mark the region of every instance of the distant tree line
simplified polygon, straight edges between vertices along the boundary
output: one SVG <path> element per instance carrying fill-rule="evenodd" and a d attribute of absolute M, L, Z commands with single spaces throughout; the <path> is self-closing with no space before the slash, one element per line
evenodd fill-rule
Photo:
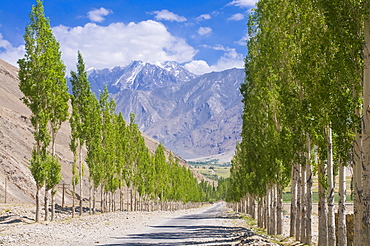
<path fill-rule="evenodd" d="M 36 222 L 40 220 L 41 197 L 40 190 L 45 187 L 45 220 L 48 220 L 49 204 L 48 200 L 51 193 L 52 212 L 50 220 L 54 220 L 54 199 L 56 192 L 55 186 L 61 181 L 61 165 L 56 153 L 55 139 L 62 123 L 69 119 L 71 128 L 70 149 L 73 153 L 73 163 L 71 168 L 72 178 L 72 217 L 75 213 L 75 204 L 76 190 L 79 189 L 79 215 L 83 214 L 82 203 L 84 196 L 82 181 L 86 170 L 90 187 L 88 196 L 90 212 L 94 213 L 97 209 L 96 196 L 100 189 L 100 210 L 104 212 L 117 210 L 115 194 L 119 193 L 119 209 L 124 210 L 123 197 L 123 187 L 131 187 L 131 198 L 138 196 L 146 201 L 150 210 L 149 201 L 160 203 L 163 208 L 163 202 L 197 202 L 215 200 L 216 188 L 205 182 L 198 183 L 192 172 L 184 166 L 180 165 L 178 160 L 171 153 L 166 157 L 163 145 L 159 144 L 154 153 L 150 153 L 135 121 L 135 115 L 131 114 L 130 123 L 126 123 L 121 113 L 115 113 L 116 107 L 114 100 L 110 99 L 107 87 L 100 93 L 99 100 L 91 90 L 82 54 L 78 51 L 77 71 L 71 71 L 72 94 L 69 95 L 65 75 L 66 69 L 61 59 L 60 46 L 52 32 L 49 21 L 44 15 L 43 1 L 36 0 L 36 5 L 32 7 L 29 23 L 24 37 L 26 53 L 24 57 L 18 61 L 19 69 L 20 88 L 24 95 L 22 99 L 32 112 L 31 121 L 34 128 L 35 143 L 30 162 L 30 169 L 36 183 Z M 69 102 L 72 108 L 69 114 Z M 131 202 L 131 210 L 135 209 Z"/>

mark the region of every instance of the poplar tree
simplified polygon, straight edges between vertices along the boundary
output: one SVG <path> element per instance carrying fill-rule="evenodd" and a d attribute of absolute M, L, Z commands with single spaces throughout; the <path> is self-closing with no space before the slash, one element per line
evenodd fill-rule
<path fill-rule="evenodd" d="M 79 181 L 80 199 L 79 204 L 80 208 L 79 213 L 81 216 L 82 212 L 83 188 L 82 180 L 84 167 L 83 166 L 83 160 L 82 149 L 86 142 L 91 129 L 89 118 L 92 110 L 92 96 L 93 96 L 89 82 L 83 58 L 81 52 L 78 52 L 77 59 L 77 72 L 71 71 L 71 77 L 70 81 L 72 85 L 71 106 L 72 104 L 72 115 L 70 119 L 71 129 L 71 140 L 70 147 L 74 154 L 74 163 L 72 167 L 72 184 L 74 189 Z M 77 174 L 76 162 L 78 159 L 78 172 Z"/>
<path fill-rule="evenodd" d="M 89 168 L 89 172 L 90 190 L 92 190 L 92 208 L 92 212 L 95 213 L 96 211 L 96 196 L 97 190 L 101 184 L 104 176 L 103 171 L 103 164 L 102 157 L 103 153 L 102 146 L 102 117 L 100 105 L 98 99 L 92 91 L 88 99 L 88 102 L 91 108 L 92 109 L 88 112 L 87 119 L 88 134 L 86 142 L 87 151 L 86 162 Z"/>
<path fill-rule="evenodd" d="M 114 130 L 114 117 L 113 117 L 116 106 L 114 100 L 109 98 L 109 94 L 107 86 L 105 85 L 103 90 L 100 94 L 99 102 L 100 106 L 101 120 L 101 153 L 102 183 L 102 194 L 104 193 L 111 192 L 115 184 L 113 184 L 115 161 L 115 152 L 114 145 L 115 141 Z M 106 211 L 107 207 L 107 199 L 102 199 L 101 203 L 104 211 Z"/>
<path fill-rule="evenodd" d="M 36 182 L 36 221 L 39 222 L 40 208 L 40 190 L 43 185 L 46 185 L 46 192 L 45 196 L 47 202 L 47 191 L 54 188 L 60 179 L 58 174 L 60 171 L 58 161 L 55 155 L 55 139 L 62 122 L 66 120 L 68 116 L 68 95 L 65 74 L 65 67 L 61 60 L 60 46 L 53 34 L 50 26 L 50 22 L 44 15 L 43 1 L 37 0 L 31 11 L 30 18 L 30 22 L 26 28 L 26 33 L 24 37 L 26 53 L 23 59 L 18 60 L 19 68 L 20 90 L 24 93 L 23 101 L 30 109 L 32 113 L 31 118 L 31 122 L 35 130 L 34 135 L 36 144 L 32 152 L 32 157 L 30 161 L 30 166 L 31 172 Z M 48 148 L 52 142 L 51 151 L 52 161 L 50 161 L 50 151 Z M 48 211 L 47 206 L 44 211 Z"/>

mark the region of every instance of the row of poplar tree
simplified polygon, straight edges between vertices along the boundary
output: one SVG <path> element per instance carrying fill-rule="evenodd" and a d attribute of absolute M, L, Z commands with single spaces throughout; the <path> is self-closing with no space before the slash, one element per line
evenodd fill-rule
<path fill-rule="evenodd" d="M 233 202 L 243 200 L 252 207 L 253 213 L 256 200 L 258 205 L 257 214 L 259 225 L 265 227 L 272 234 L 282 234 L 282 191 L 287 185 L 291 184 L 291 194 L 290 235 L 302 242 L 311 245 L 312 241 L 311 221 L 312 205 L 312 178 L 315 174 L 318 178 L 319 214 L 319 232 L 318 245 L 347 245 L 345 216 L 346 212 L 344 166 L 353 167 L 354 221 L 354 245 L 367 245 L 370 241 L 370 105 L 370 52 L 369 48 L 370 36 L 370 8 L 368 0 L 260 0 L 251 15 L 248 24 L 249 29 L 248 54 L 245 60 L 246 79 L 241 88 L 244 104 L 242 134 L 242 141 L 238 144 L 231 168 L 231 187 L 228 199 Z M 339 175 L 339 191 L 337 239 L 335 233 L 334 187 L 336 175 Z"/>
<path fill-rule="evenodd" d="M 56 186 L 61 180 L 61 165 L 56 153 L 56 146 L 55 141 L 59 130 L 63 122 L 69 120 L 71 128 L 71 136 L 70 147 L 74 157 L 72 168 L 72 196 L 74 197 L 79 184 L 80 215 L 82 211 L 84 163 L 88 166 L 88 178 L 90 186 L 90 211 L 95 211 L 96 195 L 98 188 L 101 188 L 101 209 L 106 212 L 114 209 L 114 196 L 119 190 L 120 198 L 120 208 L 122 209 L 123 187 L 130 187 L 144 199 L 158 201 L 180 201 L 185 203 L 191 201 L 200 202 L 214 192 L 214 188 L 210 189 L 210 185 L 202 181 L 200 185 L 189 169 L 179 164 L 172 154 L 166 157 L 164 148 L 160 143 L 153 155 L 148 149 L 135 121 L 135 117 L 132 113 L 129 125 L 124 120 L 121 113 L 115 114 L 116 106 L 114 100 L 109 99 L 107 86 L 101 93 L 98 99 L 92 91 L 88 79 L 82 55 L 78 52 L 77 72 L 71 71 L 72 96 L 68 92 L 65 74 L 66 70 L 61 58 L 60 45 L 54 37 L 49 21 L 44 15 L 43 1 L 37 0 L 32 9 L 24 38 L 26 52 L 24 57 L 18 61 L 19 67 L 19 86 L 24 95 L 22 99 L 32 112 L 31 121 L 34 128 L 34 136 L 35 142 L 30 163 L 30 169 L 37 186 L 36 197 L 36 221 L 40 220 L 41 189 L 45 187 L 45 220 L 48 220 L 48 200 L 51 193 L 52 212 L 51 219 L 54 219 L 54 199 L 56 192 Z M 73 215 L 75 210 L 74 198 L 73 200 Z M 68 112 L 71 104 L 71 113 Z"/>

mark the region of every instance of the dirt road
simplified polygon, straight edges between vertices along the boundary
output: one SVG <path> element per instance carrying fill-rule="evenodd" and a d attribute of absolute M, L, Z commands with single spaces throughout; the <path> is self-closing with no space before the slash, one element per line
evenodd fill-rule
<path fill-rule="evenodd" d="M 250 238 L 254 235 L 250 230 L 237 225 L 243 222 L 238 218 L 227 212 L 227 208 L 225 207 L 225 203 L 217 203 L 209 207 L 194 211 L 195 213 L 163 220 L 161 223 L 144 228 L 137 233 L 115 237 L 108 243 L 99 245 L 139 245 L 137 246 L 154 245 L 168 246 L 177 245 L 241 245 L 242 241 L 246 243 L 242 245 L 248 245 L 248 240 L 255 243 L 262 238 L 255 240 Z M 268 245 L 264 243 L 260 245 Z"/>
<path fill-rule="evenodd" d="M 63 246 L 120 245 L 159 245 L 163 246 L 172 245 L 276 245 L 268 243 L 264 237 L 256 235 L 244 227 L 246 223 L 239 216 L 226 207 L 226 203 L 218 203 L 200 208 L 176 211 L 134 212 L 124 212 L 106 213 L 95 215 L 85 215 L 71 219 L 69 214 L 59 217 L 58 221 L 34 223 L 34 206 L 11 206 L 2 213 L 4 220 L 0 220 L 0 245 L 24 245 Z"/>

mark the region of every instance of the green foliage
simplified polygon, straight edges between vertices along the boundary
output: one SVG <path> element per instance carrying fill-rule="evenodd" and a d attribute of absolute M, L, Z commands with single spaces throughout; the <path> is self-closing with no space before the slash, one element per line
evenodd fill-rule
<path fill-rule="evenodd" d="M 30 165 L 29 167 L 32 175 L 35 181 L 37 186 L 40 188 L 44 185 L 46 179 L 47 171 L 47 164 L 45 160 L 46 158 L 43 156 L 37 153 L 38 152 L 34 149 L 32 152 L 32 157 L 30 161 Z"/>
<path fill-rule="evenodd" d="M 310 138 L 320 160 L 316 165 L 322 166 L 327 154 L 327 136 L 326 129 L 330 126 L 334 132 L 334 157 L 346 163 L 351 160 L 355 128 L 359 128 L 359 119 L 354 110 L 360 107 L 362 59 L 361 55 L 363 39 L 362 20 L 363 16 L 361 4 L 357 1 L 318 1 L 302 0 L 290 1 L 282 0 L 276 1 L 262 0 L 257 3 L 257 9 L 251 13 L 248 25 L 249 29 L 248 54 L 245 60 L 246 79 L 240 90 L 243 96 L 244 109 L 243 113 L 242 142 L 238 145 L 232 162 L 229 200 L 238 200 L 247 193 L 256 197 L 263 196 L 267 188 L 275 183 L 284 188 L 289 182 L 292 163 L 305 165 L 306 161 L 304 156 L 306 137 Z"/>
<path fill-rule="evenodd" d="M 38 187 L 40 187 L 47 181 L 47 187 L 55 186 L 60 174 L 60 169 L 55 161 L 51 161 L 48 152 L 48 148 L 51 141 L 51 154 L 55 156 L 55 139 L 62 122 L 66 120 L 68 116 L 68 103 L 69 98 L 65 76 L 65 67 L 61 60 L 60 46 L 53 34 L 49 21 L 44 15 L 43 1 L 37 0 L 36 5 L 31 8 L 30 21 L 26 28 L 26 32 L 24 36 L 26 52 L 24 58 L 18 60 L 19 70 L 18 74 L 20 81 L 19 88 L 25 96 L 21 99 L 30 109 L 32 113 L 31 118 L 31 122 L 35 130 L 34 135 L 36 145 L 33 151 L 30 168 Z"/>
<path fill-rule="evenodd" d="M 48 156 L 47 161 L 48 159 L 48 175 L 46 185 L 46 189 L 48 190 L 52 189 L 60 182 L 62 178 L 61 173 L 61 164 L 60 164 L 58 159 L 54 156 Z"/>

